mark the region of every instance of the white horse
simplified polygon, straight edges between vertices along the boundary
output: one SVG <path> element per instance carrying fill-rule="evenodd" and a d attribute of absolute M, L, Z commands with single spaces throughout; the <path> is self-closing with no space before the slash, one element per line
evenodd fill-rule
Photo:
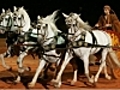
<path fill-rule="evenodd" d="M 0 57 L 2 61 L 2 65 L 9 70 L 13 69 L 9 66 L 7 65 L 6 64 L 4 58 L 7 57 L 11 57 L 15 55 L 19 56 L 18 59 L 19 61 L 19 57 L 20 59 L 25 58 L 23 57 L 21 58 L 21 53 L 23 53 L 23 49 L 22 52 L 19 48 L 21 47 L 19 45 L 17 49 L 16 46 L 13 44 L 17 44 L 19 39 L 18 38 L 20 34 L 19 30 L 20 30 L 21 26 L 19 29 L 19 23 L 20 22 L 24 20 L 19 20 L 19 22 L 16 23 L 16 18 L 14 18 L 14 16 L 10 9 L 9 8 L 6 12 L 5 9 L 2 9 L 1 17 L 0 18 L 1 18 L 0 25 L 0 29 L 3 35 L 4 33 L 6 36 L 7 51 L 5 53 L 1 54 L 0 53 Z M 26 27 L 26 23 L 27 24 L 30 22 L 27 23 L 27 20 L 26 22 L 24 25 L 26 28 L 28 25 Z M 16 50 L 19 51 L 14 53 L 14 49 L 16 52 Z M 23 13 L 23 17 L 27 14 L 24 15 Z M 20 63 L 21 65 L 22 67 L 22 63 Z M 27 19 L 27 15 L 26 18 Z M 15 9 L 14 10 L 15 12 Z M 19 55 L 20 53 L 20 56 Z"/>
<path fill-rule="evenodd" d="M 28 87 L 34 87 L 34 86 L 36 83 L 38 77 L 44 67 L 47 63 L 54 63 L 58 62 L 58 64 L 61 56 L 61 53 L 56 52 L 56 42 L 57 44 L 55 37 L 57 36 L 58 32 L 60 32 L 56 26 L 55 25 L 55 20 L 56 22 L 55 17 L 56 16 L 58 11 L 54 11 L 51 15 L 46 16 L 45 18 L 40 18 L 42 17 L 38 16 L 39 22 L 38 20 L 39 24 L 37 25 L 38 29 L 38 43 L 40 44 L 41 50 L 41 56 L 40 58 L 38 67 L 34 76 L 32 80 L 28 85 Z"/>
<path fill-rule="evenodd" d="M 0 32 L 1 34 L 5 34 L 5 31 L 8 31 L 5 29 L 10 28 L 12 27 L 12 13 L 9 8 L 6 12 L 4 8 L 2 8 L 2 12 L 0 16 Z"/>
<path fill-rule="evenodd" d="M 19 52 L 16 52 L 13 54 L 19 56 L 17 60 L 18 64 L 17 62 L 18 66 L 18 70 L 19 72 L 23 72 L 24 70 L 28 70 L 28 66 L 27 68 L 23 68 L 22 62 L 24 57 L 27 55 L 28 55 L 28 51 L 32 48 L 33 48 L 33 46 L 29 46 L 29 47 L 26 46 L 24 51 L 23 53 L 23 49 L 21 51 L 21 47 L 23 48 L 25 46 L 17 46 L 19 47 L 17 48 L 16 48 L 15 43 L 17 45 L 21 38 L 19 36 L 21 35 L 21 31 L 23 31 L 24 28 L 25 29 L 29 30 L 30 28 L 30 20 L 29 16 L 25 10 L 24 11 L 23 7 L 19 8 L 17 12 L 17 7 L 14 7 L 14 11 L 13 13 L 9 10 L 5 12 L 4 8 L 3 10 L 2 8 L 2 13 L 0 18 L 1 18 L 0 26 L 2 34 L 7 33 L 6 38 L 7 36 L 7 40 L 6 41 L 8 49 L 7 50 L 5 53 L 1 54 L 0 55 L 2 62 L 3 66 L 7 68 L 8 70 L 12 68 L 11 67 L 6 65 L 5 62 L 4 57 L 9 57 L 13 56 L 10 54 L 12 53 L 11 50 L 13 49 L 14 52 L 14 49 L 17 49 L 17 51 Z M 24 31 L 25 32 L 22 32 L 22 34 L 26 32 L 28 31 Z M 37 37 L 36 40 L 37 42 Z M 30 41 L 29 43 L 31 43 Z"/>
<path fill-rule="evenodd" d="M 18 7 L 14 6 L 14 10 L 13 15 L 14 23 L 18 28 L 20 35 L 24 37 L 22 38 L 28 39 L 26 38 L 30 38 L 27 36 L 29 33 L 31 31 L 29 31 L 31 28 L 31 22 L 30 18 L 28 14 L 24 8 L 25 7 L 16 8 Z M 37 43 L 37 39 L 36 37 L 36 41 L 31 41 L 33 40 L 29 41 L 24 41 L 24 43 L 22 43 L 23 45 L 26 44 L 26 46 L 21 46 L 25 48 L 26 49 L 22 52 L 20 54 L 17 60 L 18 68 L 18 72 L 22 73 L 27 69 L 28 71 L 28 67 L 25 68 L 25 66 L 24 68 L 22 63 L 24 59 L 24 57 L 28 55 L 29 50 L 35 47 L 36 46 L 32 46 L 32 45 Z M 27 46 L 27 44 L 31 44 L 31 46 Z M 21 81 L 19 80 L 15 82 Z M 28 34 L 26 35 L 27 32 Z M 20 39 L 22 39 L 21 37 Z"/>
<path fill-rule="evenodd" d="M 91 32 L 91 26 L 90 26 L 81 19 L 78 14 L 74 13 L 70 13 L 70 15 L 66 15 L 64 12 L 63 15 L 66 19 L 65 18 L 66 24 L 69 27 L 68 32 L 68 41 L 69 39 L 68 47 L 69 47 L 67 52 L 66 53 L 65 59 L 57 76 L 56 80 L 53 81 L 56 87 L 60 87 L 60 84 L 58 83 L 62 82 L 59 80 L 61 80 L 61 76 L 66 66 L 69 62 L 72 57 L 73 57 L 72 53 L 76 54 L 82 61 L 83 59 L 84 64 L 85 74 L 89 81 L 89 82 L 93 84 L 93 83 L 97 82 L 100 74 L 103 68 L 104 68 L 104 70 L 105 78 L 110 79 L 111 79 L 111 75 L 110 77 L 107 72 L 106 62 L 106 58 L 107 54 L 113 51 L 111 47 L 110 49 L 109 46 L 112 46 L 112 41 L 110 37 L 105 31 L 99 30 L 92 30 Z M 90 77 L 89 74 L 89 56 L 92 54 L 94 54 L 101 50 L 102 48 L 102 53 L 101 64 L 97 73 L 94 79 L 94 76 Z M 73 80 L 74 80 L 75 83 L 77 80 L 77 69 L 74 74 L 76 74 Z M 114 59 L 114 63 L 115 61 L 116 63 L 120 68 L 120 64 L 117 59 Z M 95 37 L 96 40 L 93 44 L 93 37 Z M 82 37 L 83 32 L 85 35 L 85 37 Z M 98 47 L 93 46 L 95 45 L 98 45 Z M 102 46 L 104 47 L 99 47 Z M 90 45 L 92 46 L 89 46 Z"/>
<path fill-rule="evenodd" d="M 12 16 L 13 14 L 10 10 L 9 8 L 6 12 L 5 9 L 2 9 L 2 12 L 0 17 L 1 19 L 0 24 L 0 28 L 1 34 L 5 34 L 6 36 L 7 51 L 4 53 L 0 54 L 0 59 L 1 57 L 2 64 L 6 69 L 11 70 L 11 67 L 7 65 L 6 64 L 4 58 L 5 57 L 11 57 L 12 56 L 11 53 L 13 42 L 14 44 L 17 39 L 17 35 L 18 36 L 16 31 L 14 32 L 10 31 L 13 30 L 14 25 L 13 22 Z"/>

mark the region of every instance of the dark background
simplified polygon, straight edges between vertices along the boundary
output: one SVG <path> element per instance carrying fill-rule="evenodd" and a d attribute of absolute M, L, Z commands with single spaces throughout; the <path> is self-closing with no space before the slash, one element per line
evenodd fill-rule
<path fill-rule="evenodd" d="M 120 5 L 119 0 L 0 0 L 0 7 L 2 12 L 2 8 L 9 9 L 7 8 L 13 9 L 13 6 L 19 6 L 17 7 L 23 6 L 24 6 L 24 7 L 27 11 L 32 21 L 36 20 L 37 16 L 38 15 L 45 16 L 52 13 L 54 11 L 58 9 L 62 12 L 66 13 L 67 14 L 71 13 L 69 12 L 81 13 L 81 17 L 84 21 L 88 21 L 91 26 L 94 26 L 102 12 L 103 8 L 103 6 L 107 4 L 108 5 L 110 5 L 113 10 L 114 10 L 120 20 Z"/>

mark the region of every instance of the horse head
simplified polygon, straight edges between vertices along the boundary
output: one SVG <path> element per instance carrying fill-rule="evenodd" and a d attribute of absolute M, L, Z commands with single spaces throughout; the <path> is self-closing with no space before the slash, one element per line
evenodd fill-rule
<path fill-rule="evenodd" d="M 91 26 L 89 25 L 87 25 L 89 24 L 85 22 L 80 18 L 80 14 L 75 13 L 71 13 L 68 15 L 64 13 L 62 13 L 65 18 L 66 25 L 68 26 L 68 38 L 71 42 L 72 41 L 76 40 L 76 37 L 80 35 L 83 31 L 87 30 L 91 30 Z"/>
<path fill-rule="evenodd" d="M 9 31 L 11 29 L 12 25 L 12 13 L 10 9 L 9 9 L 5 11 L 5 9 L 2 9 L 2 12 L 0 16 L 0 29 L 2 34 L 6 33 L 5 32 L 5 31 Z"/>
<path fill-rule="evenodd" d="M 47 44 L 52 42 L 52 41 L 59 31 L 56 25 L 55 24 L 56 20 L 55 16 L 56 17 L 58 11 L 54 11 L 52 14 L 45 17 L 38 16 L 37 19 L 37 25 L 36 25 L 38 32 L 38 37 L 40 40 L 41 42 L 40 36 L 42 39 L 42 41 L 44 41 L 48 40 L 48 43 Z"/>
<path fill-rule="evenodd" d="M 30 25 L 31 21 L 30 18 L 28 14 L 24 8 L 25 7 L 16 8 L 18 7 L 14 6 L 13 19 L 15 24 L 21 32 L 24 31 L 22 32 L 26 32 L 30 29 Z"/>
<path fill-rule="evenodd" d="M 76 25 L 80 28 L 85 28 L 83 29 L 90 30 L 92 27 L 87 23 L 89 22 L 85 22 L 80 18 L 81 14 L 73 13 L 71 13 L 68 15 L 64 13 L 62 13 L 65 18 L 66 25 L 70 27 Z"/>

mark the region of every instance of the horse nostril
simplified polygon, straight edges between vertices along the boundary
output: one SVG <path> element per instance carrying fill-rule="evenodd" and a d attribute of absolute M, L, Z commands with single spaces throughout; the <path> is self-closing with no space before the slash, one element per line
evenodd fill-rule
<path fill-rule="evenodd" d="M 18 20 L 21 20 L 21 18 L 18 18 Z"/>
<path fill-rule="evenodd" d="M 40 28 L 41 27 L 37 27 L 38 31 Z"/>
<path fill-rule="evenodd" d="M 13 19 L 15 22 L 16 18 L 16 17 L 14 17 Z"/>
<path fill-rule="evenodd" d="M 41 26 L 39 25 L 37 25 L 37 29 L 39 30 Z"/>

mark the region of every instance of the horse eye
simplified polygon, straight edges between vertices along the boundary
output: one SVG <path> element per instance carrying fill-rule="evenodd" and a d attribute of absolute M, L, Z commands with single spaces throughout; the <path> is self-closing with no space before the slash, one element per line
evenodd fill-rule
<path fill-rule="evenodd" d="M 45 27 L 47 27 L 47 24 L 42 25 Z"/>
<path fill-rule="evenodd" d="M 16 19 L 18 17 L 13 17 L 13 19 Z"/>
<path fill-rule="evenodd" d="M 42 24 L 37 24 L 38 27 L 42 26 L 40 25 Z"/>
<path fill-rule="evenodd" d="M 9 18 L 5 18 L 6 22 L 8 19 Z"/>
<path fill-rule="evenodd" d="M 48 25 L 46 24 L 44 24 L 43 29 L 46 29 Z"/>
<path fill-rule="evenodd" d="M 21 17 L 19 17 L 18 20 L 21 20 Z"/>
<path fill-rule="evenodd" d="M 41 27 L 41 25 L 39 23 L 36 27 L 38 28 L 36 29 L 40 29 Z"/>

